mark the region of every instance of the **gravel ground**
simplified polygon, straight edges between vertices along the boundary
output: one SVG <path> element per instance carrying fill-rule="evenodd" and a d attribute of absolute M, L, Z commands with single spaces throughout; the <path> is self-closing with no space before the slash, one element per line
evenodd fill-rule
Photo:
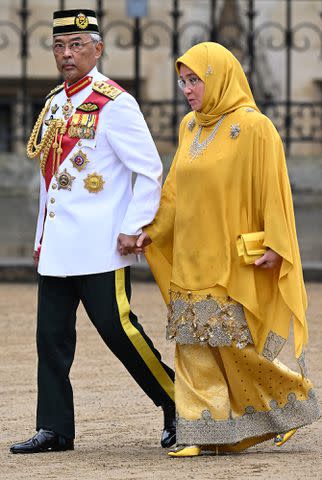
<path fill-rule="evenodd" d="M 34 421 L 36 394 L 35 312 L 36 308 L 36 286 L 32 284 L 0 284 L 0 409 L 1 427 L 0 450 L 0 480 L 16 480 L 40 478 L 66 480 L 103 480 L 153 479 L 157 480 L 202 479 L 214 478 L 218 480 L 243 479 L 273 479 L 286 480 L 322 479 L 322 458 L 321 453 L 322 421 L 301 430 L 282 448 L 277 450 L 269 441 L 242 454 L 216 457 L 210 456 L 187 459 L 170 459 L 158 445 L 162 426 L 162 414 L 141 391 L 121 365 L 106 348 L 81 307 L 78 316 L 78 340 L 76 356 L 71 375 L 74 388 L 77 434 L 74 451 L 29 455 L 12 455 L 7 451 L 11 443 L 29 438 L 34 432 Z M 133 298 L 132 307 L 168 363 L 173 364 L 173 345 L 164 340 L 165 321 L 165 309 L 156 286 L 151 283 L 134 283 L 133 288 Z M 322 355 L 321 323 L 322 313 L 322 284 L 307 284 L 309 299 L 310 344 L 307 353 L 311 376 L 318 394 L 322 399 L 322 380 L 320 370 Z M 290 357 L 290 351 L 285 350 L 284 357 Z"/>

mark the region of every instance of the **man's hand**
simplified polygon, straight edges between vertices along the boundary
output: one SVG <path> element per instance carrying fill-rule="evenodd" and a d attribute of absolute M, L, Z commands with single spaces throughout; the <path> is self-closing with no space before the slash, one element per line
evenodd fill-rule
<path fill-rule="evenodd" d="M 34 263 L 36 268 L 38 268 L 39 258 L 39 250 L 38 252 L 37 250 L 33 252 L 33 257 Z"/>
<path fill-rule="evenodd" d="M 145 248 L 152 243 L 152 241 L 149 236 L 146 232 L 142 232 L 138 238 L 137 239 L 136 243 L 136 247 L 134 251 L 137 254 L 143 253 L 145 252 Z"/>
<path fill-rule="evenodd" d="M 263 256 L 256 260 L 254 265 L 262 269 L 272 269 L 276 268 L 280 266 L 282 261 L 282 257 L 274 251 L 270 249 L 268 249 Z"/>
<path fill-rule="evenodd" d="M 128 235 L 121 233 L 120 233 L 117 240 L 117 245 L 120 255 L 124 256 L 132 253 L 136 253 L 134 250 L 136 246 L 136 244 L 138 237 L 137 235 Z"/>

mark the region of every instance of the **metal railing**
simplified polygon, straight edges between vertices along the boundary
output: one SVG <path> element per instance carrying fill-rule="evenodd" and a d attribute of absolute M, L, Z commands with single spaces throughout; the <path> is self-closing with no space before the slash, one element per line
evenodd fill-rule
<path fill-rule="evenodd" d="M 166 44 L 173 62 L 187 48 L 196 43 L 207 40 L 218 41 L 234 51 L 238 51 L 247 65 L 247 73 L 250 84 L 254 88 L 257 103 L 276 125 L 284 140 L 288 153 L 292 144 L 301 142 L 322 143 L 322 101 L 308 102 L 294 96 L 294 78 L 292 74 L 294 66 L 294 52 L 308 52 L 312 47 L 312 35 L 318 50 L 316 61 L 322 68 L 322 1 L 316 0 L 307 3 L 319 5 L 316 16 L 309 21 L 294 22 L 295 10 L 300 2 L 289 0 L 280 0 L 284 10 L 284 21 L 279 22 L 270 20 L 261 21 L 257 18 L 261 7 L 261 0 L 227 0 L 220 3 L 216 0 L 203 0 L 203 12 L 207 12 L 208 20 L 201 19 L 186 20 L 185 0 L 171 0 L 162 2 L 164 10 L 161 20 L 151 17 L 130 19 L 126 17 L 122 19 L 109 21 L 107 11 L 113 4 L 112 0 L 92 0 L 87 7 L 96 9 L 103 37 L 109 39 L 109 47 L 114 49 L 129 50 L 133 51 L 134 65 L 133 78 L 134 94 L 141 105 L 152 132 L 156 140 L 176 142 L 178 124 L 187 107 L 178 93 L 175 69 L 171 72 L 172 92 L 170 98 L 160 100 L 146 99 L 142 97 L 141 86 L 141 71 L 142 57 L 148 51 L 158 50 L 162 42 Z M 0 50 L 9 48 L 12 34 L 18 35 L 20 46 L 18 60 L 20 64 L 20 70 L 21 134 L 24 141 L 30 131 L 30 95 L 28 89 L 28 63 L 30 56 L 30 45 L 40 28 L 48 30 L 48 34 L 37 39 L 43 48 L 50 49 L 51 37 L 51 19 L 32 21 L 37 16 L 32 5 L 32 0 L 19 0 L 17 12 L 17 22 L 1 21 Z M 283 98 L 275 98 L 273 94 L 262 97 L 257 91 L 259 66 L 258 61 L 258 48 L 259 44 L 264 52 L 283 52 L 285 76 L 283 88 L 285 92 Z M 239 9 L 239 20 L 226 19 L 221 16 L 223 9 L 229 3 Z M 60 0 L 52 9 L 69 9 L 68 1 Z"/>

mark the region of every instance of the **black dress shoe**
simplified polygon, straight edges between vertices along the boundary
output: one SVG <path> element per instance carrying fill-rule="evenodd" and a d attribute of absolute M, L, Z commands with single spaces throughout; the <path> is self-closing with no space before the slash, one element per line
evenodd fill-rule
<path fill-rule="evenodd" d="M 174 404 L 171 404 L 162 406 L 163 411 L 164 415 L 164 428 L 162 433 L 161 442 L 161 446 L 164 448 L 168 448 L 172 446 L 176 443 L 176 425 L 175 406 Z"/>
<path fill-rule="evenodd" d="M 10 452 L 15 454 L 19 453 L 22 454 L 33 453 L 37 453 L 51 451 L 59 451 L 74 450 L 74 439 L 68 439 L 49 430 L 40 429 L 33 437 L 28 440 L 24 442 L 15 444 L 10 447 Z"/>

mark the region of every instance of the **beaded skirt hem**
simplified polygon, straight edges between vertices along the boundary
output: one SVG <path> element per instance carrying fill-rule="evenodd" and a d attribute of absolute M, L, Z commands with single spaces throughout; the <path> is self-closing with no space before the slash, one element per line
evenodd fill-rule
<path fill-rule="evenodd" d="M 177 443 L 182 444 L 191 445 L 195 444 L 200 445 L 209 445 L 234 444 L 249 438 L 260 437 L 270 433 L 274 434 L 286 432 L 294 428 L 298 428 L 310 424 L 319 419 L 320 415 L 318 402 L 313 390 L 311 390 L 307 400 L 301 401 L 297 400 L 295 394 L 290 394 L 287 402 L 284 407 L 279 408 L 273 400 L 271 403 L 272 409 L 266 412 L 260 411 L 255 411 L 252 407 L 248 407 L 248 409 L 243 416 L 234 419 L 230 418 L 226 420 L 214 420 L 208 410 L 203 411 L 200 419 L 194 420 L 189 420 L 177 416 Z"/>

